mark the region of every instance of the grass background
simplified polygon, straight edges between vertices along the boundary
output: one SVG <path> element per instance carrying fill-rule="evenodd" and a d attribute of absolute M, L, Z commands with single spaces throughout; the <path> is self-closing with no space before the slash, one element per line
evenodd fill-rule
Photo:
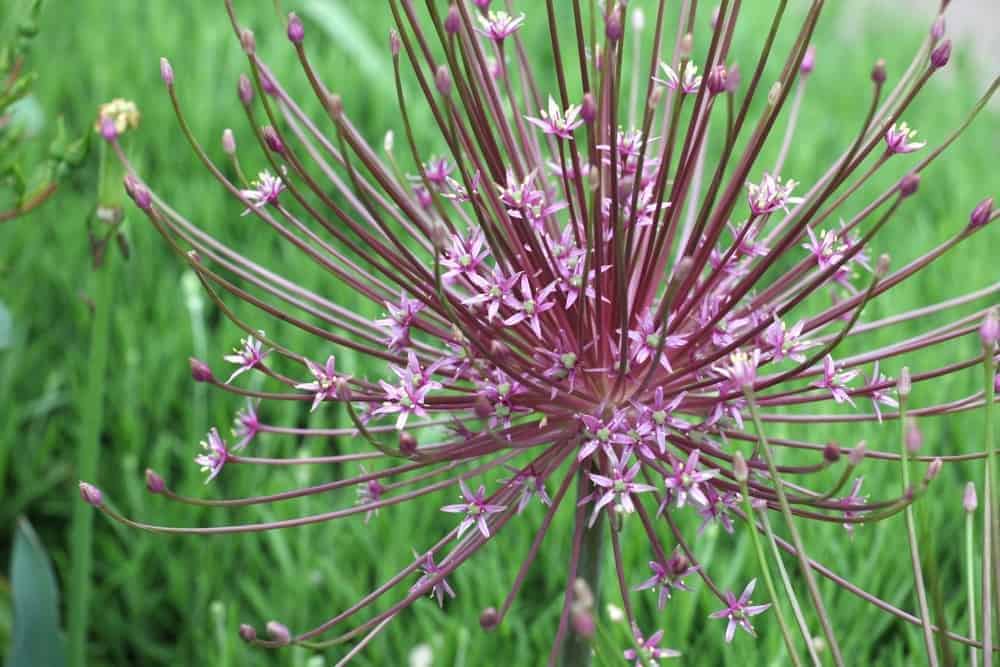
<path fill-rule="evenodd" d="M 124 513 L 168 524 L 204 525 L 315 513 L 353 500 L 348 493 L 231 513 L 177 506 L 145 493 L 141 470 L 152 465 L 181 493 L 238 496 L 286 489 L 334 477 L 341 470 L 230 470 L 207 492 L 191 459 L 208 425 L 227 426 L 239 403 L 190 382 L 185 358 L 194 353 L 221 369 L 220 358 L 238 338 L 153 230 L 135 215 L 126 223 L 133 259 L 112 258 L 102 279 L 90 271 L 84 221 L 94 208 L 97 162 L 67 183 L 54 200 L 26 219 L 0 227 L 0 299 L 12 322 L 9 345 L 0 351 L 0 498 L 0 552 L 8 554 L 15 516 L 28 515 L 47 546 L 63 589 L 74 571 L 69 520 L 75 504 L 80 445 L 91 404 L 100 402 L 98 483 Z M 301 648 L 272 653 L 246 649 L 234 634 L 238 623 L 279 619 L 295 630 L 310 627 L 350 603 L 403 564 L 411 547 L 421 548 L 451 522 L 437 511 L 444 496 L 387 511 L 367 528 L 358 520 L 267 534 L 202 539 L 141 534 L 97 518 L 93 530 L 93 586 L 88 595 L 87 665 L 306 665 L 311 656 Z M 231 124 L 248 141 L 234 90 L 245 61 L 218 2 L 76 0 L 70 5 L 49 4 L 32 65 L 42 75 L 35 94 L 48 113 L 61 113 L 78 132 L 88 131 L 98 104 L 118 95 L 135 100 L 143 112 L 142 128 L 130 138 L 129 152 L 151 184 L 185 214 L 234 246 L 346 305 L 355 299 L 238 215 L 239 209 L 200 168 L 180 136 L 159 79 L 157 58 L 169 55 L 193 130 L 217 156 L 220 131 Z M 459 596 L 441 612 L 431 600 L 421 600 L 356 660 L 358 665 L 403 665 L 416 644 L 430 644 L 436 665 L 538 664 L 547 653 L 559 612 L 570 533 L 568 521 L 558 521 L 512 613 L 496 633 L 483 634 L 476 620 L 481 609 L 501 601 L 542 514 L 535 508 L 451 580 Z M 786 174 L 809 184 L 853 133 L 867 102 L 869 68 L 876 57 L 886 58 L 891 79 L 903 71 L 929 20 L 854 1 L 830 7 L 817 35 L 818 62 Z M 401 132 L 384 44 L 391 17 L 382 2 L 296 1 L 285 6 L 305 11 L 310 53 L 375 146 L 388 128 Z M 943 160 L 927 171 L 918 197 L 876 242 L 875 252 L 890 252 L 897 267 L 959 230 L 973 204 L 996 189 L 997 115 L 989 110 Z M 658 615 L 651 595 L 637 598 L 646 627 L 663 627 L 667 645 L 683 650 L 685 664 L 783 664 L 781 643 L 772 615 L 759 616 L 757 641 L 741 634 L 731 646 L 721 643 L 723 624 L 705 620 L 718 603 L 697 592 L 679 595 Z M 852 541 L 834 525 L 805 527 L 810 553 L 871 592 L 911 610 L 914 605 L 901 518 L 860 530 Z M 919 633 L 825 583 L 822 587 L 845 653 L 853 664 L 916 664 L 922 651 Z M 933 539 L 926 556 L 940 565 L 947 620 L 964 631 L 959 506 L 964 480 L 979 479 L 978 466 L 948 466 L 924 503 Z M 872 319 L 980 287 L 997 279 L 993 229 L 870 307 Z M 945 137 L 984 87 L 960 43 L 953 62 L 905 116 L 932 143 Z M 697 543 L 697 553 L 723 588 L 738 588 L 756 573 L 748 540 L 709 530 Z M 244 20 L 256 29 L 261 50 L 287 83 L 308 96 L 269 1 L 237 2 Z M 973 414 L 923 424 L 928 451 L 955 453 L 981 448 L 981 415 Z M 88 380 L 94 316 L 89 306 L 103 278 L 110 284 L 109 367 L 95 398 Z M 808 435 L 850 444 L 864 436 L 873 448 L 896 449 L 897 429 L 851 426 Z M 752 3 L 734 46 L 746 71 L 759 47 L 765 8 Z M 915 393 L 918 405 L 975 391 L 979 375 L 972 373 L 947 379 Z M 871 464 L 864 471 L 867 490 L 877 498 L 899 493 L 898 468 Z M 324 444 L 261 436 L 253 446 L 273 456 L 325 452 Z M 551 59 L 537 8 L 525 33 L 547 90 L 554 90 L 544 65 Z M 976 353 L 971 339 L 906 360 L 916 370 Z M 307 417 L 299 405 L 264 411 L 268 423 L 337 423 L 336 413 Z M 604 660 L 617 665 L 626 630 L 601 613 Z M 648 555 L 637 532 L 626 533 L 626 556 L 636 581 L 645 578 Z M 260 321 L 297 349 L 317 357 L 324 352 L 308 336 Z M 862 345 L 888 341 L 941 322 L 940 318 L 869 337 Z M 846 218 L 891 180 L 877 180 L 845 208 Z M 1 647 L 10 635 L 9 582 L 4 581 Z M 419 123 L 426 146 L 436 146 L 430 123 Z M 317 662 L 324 665 L 339 654 L 334 649 Z M 890 18 L 895 37 L 884 39 Z M 346 362 L 365 373 L 360 359 Z M 790 42 L 786 30 L 777 53 Z M 959 664 L 968 656 L 955 646 Z"/>

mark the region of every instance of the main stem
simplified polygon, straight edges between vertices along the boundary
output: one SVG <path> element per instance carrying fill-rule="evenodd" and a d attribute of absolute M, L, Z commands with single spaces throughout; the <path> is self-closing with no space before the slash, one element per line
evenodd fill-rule
<path fill-rule="evenodd" d="M 603 511 L 592 526 L 584 529 L 576 573 L 576 578 L 585 581 L 593 595 L 593 608 L 591 612 L 596 620 L 598 614 L 600 583 L 605 546 L 607 539 L 603 528 L 604 516 Z M 560 666 L 565 667 L 589 667 L 592 663 L 592 638 L 582 636 L 571 628 L 566 634 L 560 654 Z M 581 468 L 578 484 L 578 503 L 589 485 L 584 483 L 585 471 Z"/>

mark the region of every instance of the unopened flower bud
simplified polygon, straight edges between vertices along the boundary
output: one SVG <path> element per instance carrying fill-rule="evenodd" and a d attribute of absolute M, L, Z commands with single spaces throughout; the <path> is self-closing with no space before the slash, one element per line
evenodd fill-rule
<path fill-rule="evenodd" d="M 246 642 L 252 642 L 256 640 L 257 635 L 256 631 L 254 627 L 247 624 L 241 624 L 239 628 L 239 636 Z"/>
<path fill-rule="evenodd" d="M 979 329 L 980 338 L 983 346 L 986 350 L 991 351 L 1000 339 L 1000 314 L 996 308 L 991 308 L 987 313 Z"/>
<path fill-rule="evenodd" d="M 152 207 L 152 199 L 151 194 L 147 187 L 140 181 L 132 175 L 127 175 L 124 180 L 124 185 L 126 192 L 134 202 L 138 208 L 144 211 L 149 211 Z"/>
<path fill-rule="evenodd" d="M 884 59 L 878 59 L 873 67 L 871 74 L 871 78 L 873 82 L 879 85 L 883 84 L 885 81 L 887 76 L 886 71 L 886 64 Z"/>
<path fill-rule="evenodd" d="M 174 85 L 174 73 L 171 65 L 167 58 L 161 56 L 160 63 L 160 72 L 162 80 L 168 87 Z"/>
<path fill-rule="evenodd" d="M 449 9 L 444 24 L 444 28 L 448 34 L 457 34 L 460 30 L 462 25 L 460 12 L 456 5 L 452 4 Z"/>
<path fill-rule="evenodd" d="M 800 72 L 803 77 L 806 77 L 811 74 L 815 67 L 815 48 L 813 45 L 809 45 L 806 50 L 800 65 Z"/>
<path fill-rule="evenodd" d="M 883 253 L 877 260 L 875 272 L 876 277 L 880 279 L 885 277 L 888 274 L 890 266 L 890 257 L 887 253 Z"/>
<path fill-rule="evenodd" d="M 662 100 L 664 90 L 662 86 L 654 86 L 650 92 L 648 100 L 648 107 L 653 110 L 657 108 Z"/>
<path fill-rule="evenodd" d="M 713 10 L 710 16 L 710 26 L 712 30 L 716 30 L 718 26 L 718 22 L 720 15 L 720 7 L 716 6 Z"/>
<path fill-rule="evenodd" d="M 474 402 L 473 410 L 477 417 L 481 419 L 487 418 L 493 414 L 493 407 L 485 396 L 479 394 Z"/>
<path fill-rule="evenodd" d="M 574 611 L 571 615 L 571 625 L 574 633 L 583 638 L 588 639 L 594 636 L 596 629 L 596 624 L 592 612 L 587 610 Z"/>
<path fill-rule="evenodd" d="M 402 46 L 399 33 L 394 29 L 390 31 L 389 36 L 390 50 L 393 57 L 398 57 Z"/>
<path fill-rule="evenodd" d="M 252 101 L 254 97 L 254 91 L 253 86 L 249 78 L 246 74 L 241 74 L 238 81 L 238 95 L 241 102 L 245 105 L 249 105 Z"/>
<path fill-rule="evenodd" d="M 300 18 L 293 12 L 289 14 L 288 18 L 287 33 L 288 38 L 292 43 L 297 45 L 302 43 L 304 39 L 304 26 Z"/>
<path fill-rule="evenodd" d="M 706 82 L 707 88 L 711 94 L 716 95 L 726 90 L 727 69 L 722 65 L 715 65 L 709 73 Z"/>
<path fill-rule="evenodd" d="M 99 127 L 102 138 L 109 142 L 112 142 L 116 140 L 118 136 L 118 131 L 114 120 L 111 116 L 105 115 L 100 118 Z"/>
<path fill-rule="evenodd" d="M 679 46 L 679 57 L 683 60 L 689 59 L 693 51 L 693 36 L 690 32 L 687 33 L 681 38 Z"/>
<path fill-rule="evenodd" d="M 948 62 L 950 58 L 952 46 L 950 39 L 944 39 L 939 45 L 935 47 L 931 54 L 930 59 L 931 66 L 936 69 L 943 68 Z"/>
<path fill-rule="evenodd" d="M 905 445 L 908 451 L 913 454 L 919 452 L 923 444 L 923 435 L 916 421 L 908 418 L 904 426 L 905 431 L 904 436 Z"/>
<path fill-rule="evenodd" d="M 616 6 L 614 10 L 610 12 L 606 19 L 606 27 L 605 32 L 606 36 L 610 42 L 616 42 L 622 39 L 624 32 L 624 28 L 620 9 Z"/>
<path fill-rule="evenodd" d="M 443 65 L 438 67 L 435 77 L 435 83 L 438 90 L 443 96 L 449 96 L 452 88 L 452 79 L 447 67 Z"/>
<path fill-rule="evenodd" d="M 780 81 L 776 81 L 769 90 L 767 98 L 767 102 L 769 106 L 775 106 L 780 99 L 783 88 Z"/>
<path fill-rule="evenodd" d="M 334 93 L 327 96 L 326 101 L 327 110 L 331 117 L 335 122 L 339 122 L 343 115 L 344 110 L 342 97 L 338 94 Z"/>
<path fill-rule="evenodd" d="M 279 154 L 283 154 L 285 150 L 283 142 L 277 132 L 272 126 L 268 125 L 263 128 L 262 131 L 264 141 L 267 147 L 274 152 Z"/>
<path fill-rule="evenodd" d="M 496 628 L 501 620 L 498 611 L 493 607 L 488 607 L 481 612 L 479 619 L 480 626 L 486 631 L 490 631 Z"/>
<path fill-rule="evenodd" d="M 834 443 L 828 443 L 824 446 L 823 453 L 824 460 L 830 463 L 836 463 L 840 457 L 840 449 L 838 445 Z"/>
<path fill-rule="evenodd" d="M 941 458 L 934 458 L 929 465 L 925 475 L 925 481 L 929 483 L 938 476 L 943 466 L 943 462 Z"/>
<path fill-rule="evenodd" d="M 638 32 L 644 29 L 645 25 L 645 15 L 641 8 L 636 7 L 632 12 L 632 25 L 634 30 Z"/>
<path fill-rule="evenodd" d="M 920 176 L 916 173 L 909 173 L 901 179 L 898 189 L 900 196 L 904 198 L 913 195 L 918 190 L 920 182 Z"/>
<path fill-rule="evenodd" d="M 970 480 L 966 485 L 964 490 L 962 503 L 965 511 L 969 513 L 975 512 L 978 506 L 978 499 L 975 484 Z"/>
<path fill-rule="evenodd" d="M 946 25 L 944 15 L 939 15 L 932 25 L 930 33 L 933 42 L 936 43 L 943 37 L 946 31 Z"/>
<path fill-rule="evenodd" d="M 402 432 L 399 436 L 399 451 L 405 456 L 412 456 L 418 450 L 418 442 L 415 436 L 409 432 Z"/>
<path fill-rule="evenodd" d="M 248 29 L 243 29 L 240 33 L 240 40 L 242 47 L 247 54 L 251 55 L 255 53 L 256 49 L 256 43 L 254 33 Z"/>
<path fill-rule="evenodd" d="M 95 507 L 101 507 L 103 504 L 103 496 L 100 490 L 96 487 L 88 483 L 80 481 L 79 485 L 79 489 L 82 499 L 89 504 Z"/>
<path fill-rule="evenodd" d="M 290 632 L 286 626 L 276 621 L 269 621 L 266 626 L 266 630 L 268 635 L 272 641 L 276 642 L 280 645 L 286 645 L 290 642 L 291 638 Z"/>
<path fill-rule="evenodd" d="M 155 494 L 163 493 L 165 489 L 165 483 L 161 476 L 150 468 L 147 468 L 145 472 L 145 481 L 148 491 Z"/>
<path fill-rule="evenodd" d="M 222 139 L 222 146 L 223 150 L 226 154 L 231 156 L 236 153 L 236 141 L 233 132 L 229 127 L 223 130 Z"/>
<path fill-rule="evenodd" d="M 905 399 L 910 395 L 912 388 L 912 383 L 909 368 L 907 367 L 903 367 L 900 372 L 900 376 L 897 382 L 897 391 L 900 397 Z"/>
<path fill-rule="evenodd" d="M 749 477 L 749 470 L 745 458 L 741 452 L 737 451 L 734 455 L 733 460 L 733 475 L 736 481 L 740 483 L 746 482 Z"/>
<path fill-rule="evenodd" d="M 580 117 L 588 124 L 592 123 L 596 120 L 597 114 L 597 107 L 596 102 L 592 93 L 588 92 L 582 98 Z"/>
<path fill-rule="evenodd" d="M 866 441 L 862 440 L 851 450 L 848 456 L 849 464 L 854 467 L 858 466 L 863 460 L 867 449 L 867 445 Z"/>
<path fill-rule="evenodd" d="M 189 360 L 192 378 L 197 382 L 210 382 L 214 380 L 213 374 L 209 366 L 204 362 L 194 357 L 190 357 Z"/>
<path fill-rule="evenodd" d="M 473 0 L 473 4 L 475 4 L 479 9 L 484 10 L 488 10 L 491 0 Z"/>
<path fill-rule="evenodd" d="M 991 197 L 983 200 L 974 208 L 970 215 L 969 230 L 976 229 L 985 225 L 989 222 L 993 213 L 994 205 L 994 199 Z"/>

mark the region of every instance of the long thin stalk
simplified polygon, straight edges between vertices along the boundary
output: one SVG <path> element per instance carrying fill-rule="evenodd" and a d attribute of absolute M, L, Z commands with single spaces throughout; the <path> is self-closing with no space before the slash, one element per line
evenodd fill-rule
<path fill-rule="evenodd" d="M 970 639 L 976 639 L 976 592 L 974 531 L 974 509 L 970 512 L 966 507 L 965 534 L 965 548 L 967 595 L 969 634 Z M 978 656 L 976 648 L 969 646 L 969 667 L 978 667 Z"/>
<path fill-rule="evenodd" d="M 576 578 L 585 580 L 594 598 L 594 609 L 599 609 L 599 594 L 604 550 L 607 539 L 603 531 L 603 511 L 593 526 L 585 527 L 581 544 L 579 561 L 576 572 Z M 592 650 L 591 641 L 576 632 L 571 631 L 566 634 L 560 654 L 560 666 L 565 667 L 589 667 L 592 663 Z M 586 473 L 581 469 L 578 485 L 581 495 L 586 488 L 582 478 Z"/>
<path fill-rule="evenodd" d="M 778 498 L 781 511 L 787 525 L 812 600 L 830 649 L 835 664 L 839 667 L 843 667 L 845 663 L 823 603 L 814 574 L 809 564 L 809 560 L 800 535 L 794 523 L 794 519 L 782 482 L 775 465 L 770 447 L 766 437 L 756 400 L 751 388 L 747 387 L 744 392 L 765 460 L 771 478 Z"/>
<path fill-rule="evenodd" d="M 996 538 L 996 512 L 994 497 L 996 493 L 997 476 L 995 460 L 1000 454 L 996 447 L 993 426 L 995 390 L 995 367 L 993 345 L 984 345 L 984 371 L 985 449 L 989 454 L 984 461 L 984 507 L 983 528 L 982 589 L 983 663 L 984 667 L 992 667 L 993 659 L 993 588 L 998 582 L 992 581 L 994 564 L 993 543 Z"/>
<path fill-rule="evenodd" d="M 95 272 L 96 290 L 85 387 L 80 395 L 79 412 L 80 426 L 77 454 L 78 478 L 86 480 L 95 479 L 99 460 L 99 440 L 104 418 L 104 394 L 109 346 L 110 313 L 115 277 L 114 262 L 106 262 L 102 268 Z M 95 512 L 85 503 L 74 503 L 71 527 L 71 568 L 68 595 L 69 664 L 73 667 L 88 667 L 86 648 L 91 588 L 92 556 L 92 524 Z"/>

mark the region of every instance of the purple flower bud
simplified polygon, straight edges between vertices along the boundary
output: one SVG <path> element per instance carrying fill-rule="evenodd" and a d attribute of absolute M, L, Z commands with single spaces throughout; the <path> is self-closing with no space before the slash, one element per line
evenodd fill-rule
<path fill-rule="evenodd" d="M 809 45 L 806 50 L 800 65 L 800 72 L 803 77 L 806 77 L 811 74 L 815 67 L 815 48 L 813 45 Z"/>
<path fill-rule="evenodd" d="M 909 173 L 901 179 L 898 188 L 901 197 L 905 198 L 911 196 L 918 190 L 920 182 L 920 176 L 916 173 Z"/>
<path fill-rule="evenodd" d="M 247 624 L 241 624 L 239 628 L 239 636 L 246 642 L 252 642 L 256 640 L 257 635 L 256 631 L 254 627 Z"/>
<path fill-rule="evenodd" d="M 987 350 L 992 350 L 995 345 L 1000 341 L 1000 314 L 996 308 L 993 308 L 988 311 L 984 320 L 979 329 L 980 338 L 983 345 Z"/>
<path fill-rule="evenodd" d="M 875 84 L 880 85 L 884 83 L 886 79 L 886 64 L 884 59 L 878 59 L 873 67 L 871 74 L 871 79 Z"/>
<path fill-rule="evenodd" d="M 240 40 L 243 50 L 249 55 L 255 54 L 256 49 L 255 33 L 248 29 L 243 29 L 240 33 Z"/>
<path fill-rule="evenodd" d="M 499 625 L 500 619 L 498 611 L 493 607 L 487 607 L 481 614 L 479 618 L 480 626 L 487 631 L 492 631 Z"/>
<path fill-rule="evenodd" d="M 848 458 L 849 464 L 854 467 L 858 466 L 863 461 L 867 448 L 867 442 L 862 440 L 850 451 Z"/>
<path fill-rule="evenodd" d="M 390 30 L 389 36 L 390 50 L 393 57 L 398 57 L 401 50 L 401 40 L 398 31 L 394 30 Z"/>
<path fill-rule="evenodd" d="M 738 64 L 732 64 L 727 71 L 726 86 L 726 92 L 732 93 L 738 90 L 741 80 L 741 72 Z"/>
<path fill-rule="evenodd" d="M 474 402 L 474 412 L 478 418 L 483 419 L 487 418 L 493 414 L 493 408 L 488 399 L 484 396 L 479 394 Z"/>
<path fill-rule="evenodd" d="M 689 59 L 693 51 L 693 36 L 690 32 L 687 33 L 681 38 L 679 46 L 679 55 L 682 60 L 686 60 Z"/>
<path fill-rule="evenodd" d="M 904 436 L 905 445 L 908 451 L 913 454 L 918 453 L 923 444 L 923 435 L 916 421 L 908 418 L 904 427 L 905 431 Z"/>
<path fill-rule="evenodd" d="M 100 490 L 96 487 L 88 483 L 80 481 L 79 485 L 79 489 L 82 499 L 89 504 L 98 508 L 103 506 L 103 496 Z"/>
<path fill-rule="evenodd" d="M 401 432 L 399 438 L 399 451 L 405 456 L 409 457 L 416 453 L 418 446 L 417 438 L 408 432 Z"/>
<path fill-rule="evenodd" d="M 118 136 L 118 131 L 113 118 L 109 115 L 101 116 L 100 123 L 100 134 L 106 141 L 111 142 L 116 140 Z"/>
<path fill-rule="evenodd" d="M 939 458 L 935 458 L 929 465 L 925 475 L 925 481 L 929 482 L 936 478 L 940 472 L 943 466 L 943 461 Z"/>
<path fill-rule="evenodd" d="M 952 46 L 950 39 L 946 39 L 935 47 L 931 54 L 930 59 L 931 66 L 936 69 L 943 68 L 948 62 L 950 58 Z"/>
<path fill-rule="evenodd" d="M 291 634 L 286 626 L 276 621 L 269 621 L 266 625 L 266 631 L 271 640 L 283 646 L 288 644 L 291 639 Z"/>
<path fill-rule="evenodd" d="M 840 457 L 840 449 L 838 445 L 834 443 L 828 443 L 824 446 L 823 453 L 824 460 L 830 463 L 836 463 Z"/>
<path fill-rule="evenodd" d="M 241 74 L 238 83 L 238 94 L 239 98 L 244 105 L 250 105 L 254 97 L 254 90 L 249 78 L 246 74 Z"/>
<path fill-rule="evenodd" d="M 264 141 L 268 148 L 274 152 L 282 155 L 286 149 L 276 130 L 271 126 L 265 126 L 262 130 Z"/>
<path fill-rule="evenodd" d="M 580 117 L 588 124 L 592 123 L 596 120 L 597 114 L 597 106 L 593 94 L 589 92 L 583 96 L 581 107 Z"/>
<path fill-rule="evenodd" d="M 174 75 L 172 67 L 169 61 L 165 57 L 161 57 L 160 62 L 160 72 L 162 80 L 169 87 L 174 85 Z"/>
<path fill-rule="evenodd" d="M 211 369 L 206 363 L 194 357 L 190 357 L 189 360 L 192 378 L 197 382 L 211 382 L 215 380 Z"/>
<path fill-rule="evenodd" d="M 223 132 L 222 137 L 222 146 L 225 153 L 230 156 L 235 154 L 237 149 L 234 134 L 230 128 L 226 128 Z"/>
<path fill-rule="evenodd" d="M 990 197 L 980 202 L 973 210 L 970 215 L 970 219 L 969 230 L 976 229 L 985 225 L 989 222 L 993 213 L 994 205 L 994 199 Z"/>
<path fill-rule="evenodd" d="M 161 476 L 148 467 L 145 472 L 145 482 L 148 491 L 155 494 L 163 493 L 165 489 L 165 483 Z"/>
<path fill-rule="evenodd" d="M 287 33 L 288 39 L 295 45 L 301 44 L 304 39 L 304 26 L 300 18 L 294 13 L 294 12 L 289 14 L 288 18 Z"/>
<path fill-rule="evenodd" d="M 447 15 L 444 22 L 444 27 L 447 33 L 452 35 L 457 34 L 460 30 L 462 25 L 460 12 L 456 5 L 452 4 L 449 8 Z"/>
<path fill-rule="evenodd" d="M 727 69 L 722 65 L 715 65 L 709 73 L 706 82 L 707 88 L 711 94 L 716 95 L 726 90 L 727 76 Z"/>
<path fill-rule="evenodd" d="M 908 367 L 902 367 L 899 378 L 897 382 L 897 391 L 900 397 L 907 398 L 910 394 L 912 390 L 912 384 L 910 372 Z"/>
<path fill-rule="evenodd" d="M 747 481 L 749 477 L 749 470 L 745 458 L 741 452 L 736 451 L 733 457 L 733 475 L 735 480 L 741 483 Z"/>
<path fill-rule="evenodd" d="M 588 610 L 581 609 L 573 612 L 571 616 L 571 624 L 573 632 L 577 635 L 584 638 L 590 638 L 594 636 L 596 629 L 596 624 L 592 613 Z"/>
<path fill-rule="evenodd" d="M 624 34 L 624 28 L 621 15 L 621 11 L 617 7 L 606 17 L 606 27 L 605 34 L 609 41 L 614 42 L 621 40 Z"/>
<path fill-rule="evenodd" d="M 149 211 L 152 206 L 152 201 L 151 194 L 146 186 L 132 175 L 127 175 L 124 180 L 124 186 L 127 193 L 137 206 L 144 211 Z"/>
<path fill-rule="evenodd" d="M 876 264 L 875 273 L 876 277 L 880 279 L 884 278 L 888 274 L 890 266 L 890 257 L 887 253 L 883 253 L 878 259 Z"/>
<path fill-rule="evenodd" d="M 945 19 L 943 15 L 939 15 L 932 25 L 930 33 L 933 42 L 936 43 L 944 36 L 946 29 Z"/>
<path fill-rule="evenodd" d="M 491 2 L 491 0 L 473 0 L 473 4 L 480 9 L 484 11 L 488 9 Z"/>
<path fill-rule="evenodd" d="M 438 90 L 443 96 L 450 96 L 452 85 L 452 79 L 446 66 L 442 65 L 439 66 L 435 75 L 435 83 Z"/>
<path fill-rule="evenodd" d="M 969 513 L 975 512 L 978 506 L 978 499 L 975 484 L 970 480 L 966 485 L 964 490 L 962 504 L 965 511 Z"/>

